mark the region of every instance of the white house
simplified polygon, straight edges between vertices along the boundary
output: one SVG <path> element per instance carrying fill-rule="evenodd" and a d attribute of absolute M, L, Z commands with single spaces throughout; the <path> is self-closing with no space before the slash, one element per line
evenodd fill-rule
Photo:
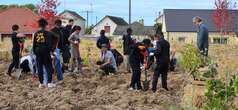
<path fill-rule="evenodd" d="M 100 31 L 103 30 L 105 30 L 106 31 L 106 35 L 109 36 L 113 36 L 114 31 L 115 31 L 118 26 L 127 26 L 128 24 L 124 19 L 120 17 L 110 16 L 106 16 L 94 26 L 92 30 L 92 34 L 95 36 L 99 36 L 100 35 Z"/>
<path fill-rule="evenodd" d="M 68 23 L 69 19 L 73 19 L 75 24 L 75 25 L 79 25 L 82 29 L 81 33 L 84 34 L 85 32 L 85 28 L 86 20 L 76 12 L 67 10 L 64 11 L 58 15 L 62 18 L 63 26 L 66 26 Z"/>
<path fill-rule="evenodd" d="M 162 23 L 162 32 L 163 32 L 166 39 L 171 42 L 178 43 L 196 43 L 197 41 L 197 27 L 193 25 L 192 18 L 196 16 L 200 16 L 203 20 L 204 23 L 206 24 L 209 31 L 209 39 L 210 43 L 216 44 L 220 43 L 222 37 L 224 45 L 225 44 L 236 44 L 238 41 L 237 37 L 238 33 L 236 33 L 237 27 L 238 27 L 237 23 L 238 17 L 237 15 L 234 23 L 231 27 L 235 29 L 227 29 L 228 33 L 225 36 L 221 37 L 220 33 L 216 27 L 213 21 L 213 15 L 215 11 L 216 10 L 202 9 L 164 9 L 163 14 L 156 19 L 156 23 Z M 232 10 L 234 11 L 230 11 L 230 13 L 237 13 L 238 11 L 236 10 Z"/>

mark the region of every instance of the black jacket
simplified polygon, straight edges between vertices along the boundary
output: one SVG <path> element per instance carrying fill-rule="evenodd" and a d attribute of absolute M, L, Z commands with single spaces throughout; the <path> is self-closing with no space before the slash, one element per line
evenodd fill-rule
<path fill-rule="evenodd" d="M 134 43 L 133 38 L 132 40 L 131 35 L 124 35 L 123 38 L 123 49 L 124 55 L 129 55 L 131 52 L 131 48 Z"/>
<path fill-rule="evenodd" d="M 162 40 L 161 38 L 158 42 L 157 40 L 155 52 L 155 57 L 158 64 L 169 64 L 170 60 L 170 46 L 169 42 L 162 38 Z"/>
<path fill-rule="evenodd" d="M 103 48 L 102 47 L 102 44 L 107 44 L 110 49 L 110 42 L 109 38 L 108 38 L 105 36 L 100 36 L 98 40 L 97 39 L 97 44 L 96 44 L 99 49 Z"/>
<path fill-rule="evenodd" d="M 38 31 L 34 34 L 33 43 L 33 51 L 35 55 L 36 53 L 36 56 L 40 56 L 44 55 L 43 56 L 48 54 L 49 55 L 52 50 L 52 46 L 51 41 L 52 43 L 51 37 L 52 39 L 52 34 L 49 32 L 44 30 L 40 30 Z"/>
<path fill-rule="evenodd" d="M 20 38 L 17 38 L 17 32 L 13 32 L 11 36 L 12 43 L 13 47 L 12 45 L 12 51 L 14 51 L 19 52 L 20 50 L 20 45 L 19 44 Z"/>
<path fill-rule="evenodd" d="M 133 69 L 139 69 L 140 68 L 140 64 L 143 64 L 144 62 L 144 57 L 142 53 L 142 51 L 147 51 L 145 50 L 141 50 L 140 51 L 139 46 L 143 45 L 141 43 L 137 43 L 131 46 L 131 53 L 129 55 L 129 59 L 130 65 L 132 68 Z"/>
<path fill-rule="evenodd" d="M 58 46 L 56 46 L 60 49 L 62 49 L 63 45 L 64 45 L 63 40 L 64 42 L 64 35 L 62 31 L 62 28 L 53 27 L 55 28 L 51 29 L 52 35 L 53 33 L 52 44 L 54 48 L 56 44 L 58 41 Z"/>

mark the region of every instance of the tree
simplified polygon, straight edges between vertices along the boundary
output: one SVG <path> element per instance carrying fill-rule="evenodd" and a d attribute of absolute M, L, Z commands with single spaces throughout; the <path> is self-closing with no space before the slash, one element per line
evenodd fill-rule
<path fill-rule="evenodd" d="M 215 0 L 215 9 L 216 9 L 214 13 L 213 14 L 213 20 L 216 27 L 220 32 L 221 36 L 220 43 L 223 43 L 223 35 L 228 34 L 226 33 L 232 30 L 233 30 L 234 26 L 234 24 L 233 24 L 235 19 L 233 18 L 234 14 L 232 10 L 235 6 L 235 2 L 233 7 L 231 2 L 227 0 Z"/>
<path fill-rule="evenodd" d="M 50 28 L 52 28 L 54 25 L 54 21 L 59 18 L 57 15 L 57 9 L 56 11 L 57 7 L 61 4 L 57 1 L 59 0 L 41 0 L 41 3 L 37 4 L 36 6 L 38 10 L 39 15 L 43 18 L 45 18 L 48 22 Z"/>
<path fill-rule="evenodd" d="M 29 4 L 19 5 L 15 4 L 11 4 L 9 5 L 0 5 L 0 9 L 5 9 L 15 7 L 21 7 L 31 9 L 33 11 L 37 10 L 36 9 L 35 5 L 33 4 Z"/>
<path fill-rule="evenodd" d="M 158 23 L 154 24 L 154 26 L 155 30 L 156 28 L 156 32 L 162 32 L 162 24 L 161 23 Z"/>

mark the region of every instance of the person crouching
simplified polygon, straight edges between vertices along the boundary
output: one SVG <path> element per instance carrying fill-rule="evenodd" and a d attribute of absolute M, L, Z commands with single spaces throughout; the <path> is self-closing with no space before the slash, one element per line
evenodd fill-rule
<path fill-rule="evenodd" d="M 101 47 L 102 47 L 101 50 L 101 60 L 97 62 L 97 65 L 99 65 L 99 68 L 104 71 L 105 74 L 108 75 L 110 74 L 108 73 L 116 73 L 117 69 L 117 66 L 116 61 L 113 54 L 110 50 L 108 50 L 109 48 L 107 44 L 102 44 Z"/>

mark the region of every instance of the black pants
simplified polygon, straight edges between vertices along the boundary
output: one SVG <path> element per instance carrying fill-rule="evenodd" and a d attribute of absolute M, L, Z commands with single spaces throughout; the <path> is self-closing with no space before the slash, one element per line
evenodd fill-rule
<path fill-rule="evenodd" d="M 51 55 L 46 55 L 46 54 L 44 55 L 36 55 L 37 66 L 38 70 L 38 75 L 40 83 L 43 84 L 43 79 L 44 81 L 43 77 L 44 71 L 43 73 L 43 68 L 44 66 L 48 75 L 48 83 L 51 83 L 52 81 L 52 77 L 53 69 L 52 60 L 50 56 Z"/>
<path fill-rule="evenodd" d="M 168 68 L 169 67 L 168 64 L 160 64 L 156 70 L 155 71 L 153 76 L 152 87 L 152 91 L 154 91 L 154 93 L 157 89 L 158 78 L 160 77 L 161 74 L 161 77 L 162 87 L 166 89 L 167 90 L 168 90 L 167 86 L 167 82 Z"/>
<path fill-rule="evenodd" d="M 20 68 L 23 70 L 21 71 L 26 73 L 31 71 L 29 67 L 29 61 L 28 60 L 24 60 L 20 65 Z"/>
<path fill-rule="evenodd" d="M 99 68 L 104 71 L 106 75 L 109 75 L 109 73 L 115 73 L 116 72 L 115 68 L 111 65 L 107 64 L 109 65 L 106 65 Z M 97 65 L 102 65 L 104 63 L 100 61 L 99 62 L 98 60 Z"/>
<path fill-rule="evenodd" d="M 108 64 L 109 65 L 102 66 L 100 69 L 104 71 L 106 75 L 109 75 L 109 73 L 115 73 L 116 72 L 114 67 L 113 66 Z"/>
<path fill-rule="evenodd" d="M 135 63 L 137 62 L 131 62 L 130 60 L 130 64 L 132 69 L 132 74 L 130 86 L 131 87 L 134 89 L 138 88 L 137 89 L 139 90 L 142 89 L 141 82 L 141 75 L 140 62 Z"/>
<path fill-rule="evenodd" d="M 62 50 L 63 63 L 69 63 L 70 61 L 71 56 L 70 51 L 69 45 L 68 47 L 67 45 L 63 47 Z"/>
<path fill-rule="evenodd" d="M 13 56 L 12 62 L 9 67 L 8 70 L 8 74 L 11 75 L 12 69 L 15 67 L 17 70 L 19 67 L 20 53 L 21 52 L 13 50 L 12 53 L 12 58 Z"/>

